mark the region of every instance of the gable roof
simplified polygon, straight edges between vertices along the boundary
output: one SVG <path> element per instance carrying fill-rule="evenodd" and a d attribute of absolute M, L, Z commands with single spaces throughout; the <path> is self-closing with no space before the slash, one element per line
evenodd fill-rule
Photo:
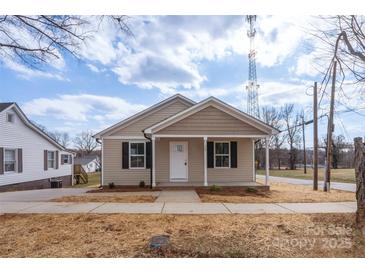
<path fill-rule="evenodd" d="M 0 103 L 0 112 L 10 109 L 15 109 L 13 110 L 17 113 L 20 118 L 24 123 L 24 124 L 37 133 L 61 150 L 68 151 L 68 150 L 52 138 L 50 136 L 29 120 L 19 106 L 15 103 Z"/>
<path fill-rule="evenodd" d="M 202 101 L 185 110 L 178 113 L 144 130 L 144 133 L 148 134 L 152 134 L 169 126 L 202 110 L 210 106 L 212 106 L 256 128 L 267 133 L 269 135 L 278 133 L 278 130 L 271 126 L 256 118 L 245 113 L 214 97 L 210 97 Z"/>
<path fill-rule="evenodd" d="M 118 128 L 119 129 L 122 127 L 126 126 L 135 121 L 139 118 L 148 113 L 152 112 L 158 108 L 164 105 L 166 105 L 178 99 L 190 106 L 194 105 L 197 103 L 180 94 L 176 94 L 142 111 L 137 113 L 134 115 L 127 118 L 95 134 L 93 137 L 98 139 L 102 137 L 104 135 L 108 133 L 110 133 L 114 130 Z"/>
<path fill-rule="evenodd" d="M 0 112 L 1 112 L 6 109 L 13 104 L 15 103 L 13 102 L 8 102 L 4 103 L 0 103 Z"/>
<path fill-rule="evenodd" d="M 88 156 L 78 157 L 74 159 L 74 163 L 77 164 L 85 165 L 95 160 L 99 160 L 99 156 L 97 155 L 86 155 Z"/>

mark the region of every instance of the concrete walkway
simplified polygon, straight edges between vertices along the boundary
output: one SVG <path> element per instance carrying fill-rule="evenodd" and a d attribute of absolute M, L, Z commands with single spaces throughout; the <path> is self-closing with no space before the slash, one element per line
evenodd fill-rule
<path fill-rule="evenodd" d="M 285 183 L 299 185 L 313 185 L 313 181 L 312 180 L 302 179 L 291 178 L 285 177 L 281 177 L 269 176 L 269 180 L 272 182 Z M 332 182 L 331 183 L 331 189 L 335 189 L 340 190 L 354 192 L 356 191 L 356 184 L 354 183 L 333 182 Z M 265 180 L 265 176 L 261 175 L 257 175 L 257 179 Z M 323 189 L 323 181 L 318 181 L 319 185 L 318 183 L 320 189 Z"/>
<path fill-rule="evenodd" d="M 116 213 L 165 214 L 257 214 L 265 213 L 276 214 L 311 213 L 354 213 L 356 210 L 356 202 L 318 203 L 249 203 L 251 204 L 243 203 L 239 204 L 227 203 L 176 203 L 172 202 L 158 203 L 69 203 L 47 202 L 0 202 L 0 213 L 18 213 L 22 214 L 29 213 L 48 213 L 52 214 L 63 213 Z"/>
<path fill-rule="evenodd" d="M 162 190 L 158 197 L 155 201 L 157 203 L 164 203 L 168 202 L 183 203 L 201 203 L 200 199 L 195 190 Z"/>

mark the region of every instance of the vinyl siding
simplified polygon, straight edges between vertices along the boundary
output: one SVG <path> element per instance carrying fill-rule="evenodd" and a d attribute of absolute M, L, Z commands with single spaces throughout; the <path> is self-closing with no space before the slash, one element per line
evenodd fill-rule
<path fill-rule="evenodd" d="M 155 132 L 158 134 L 173 134 L 196 135 L 210 135 L 208 134 L 217 135 L 260 135 L 267 134 L 248 124 L 212 106 L 206 108 L 159 131 Z"/>
<path fill-rule="evenodd" d="M 156 141 L 156 183 L 169 183 L 170 163 L 169 141 L 188 141 L 188 182 L 203 184 L 204 176 L 204 156 L 203 152 L 204 148 L 203 138 L 186 138 L 176 139 L 161 138 Z M 122 141 L 118 140 L 104 139 L 103 143 L 104 145 L 104 186 L 112 182 L 118 185 L 138 185 L 141 180 L 144 180 L 147 185 L 150 181 L 150 169 L 122 169 Z M 219 139 L 209 138 L 208 141 L 237 141 L 237 168 L 230 168 L 208 169 L 208 184 L 221 183 L 251 182 L 254 180 L 253 175 L 253 164 L 252 139 L 236 138 L 231 138 Z M 170 183 L 174 185 L 178 185 L 178 183 Z"/>
<path fill-rule="evenodd" d="M 103 139 L 103 150 L 104 154 L 103 161 L 103 182 L 105 186 L 112 182 L 117 185 L 138 185 L 140 181 L 144 180 L 147 185 L 150 181 L 150 169 L 122 169 L 122 140 Z"/>
<path fill-rule="evenodd" d="M 176 99 L 168 104 L 161 106 L 157 109 L 152 112 L 147 113 L 144 115 L 138 118 L 138 120 L 131 122 L 128 126 L 115 130 L 110 136 L 139 136 L 143 137 L 144 136 L 142 132 L 145 129 L 171 116 L 188 108 L 190 106 L 185 102 L 181 101 L 180 99 Z"/>
<path fill-rule="evenodd" d="M 6 173 L 0 176 L 0 186 L 37 180 L 53 177 L 67 176 L 72 174 L 72 165 L 60 165 L 61 154 L 71 154 L 65 151 L 61 151 L 55 146 L 39 134 L 25 125 L 16 112 L 12 109 L 8 111 L 2 111 L 0 114 L 0 147 L 17 149 L 18 148 L 22 148 L 23 166 L 23 173 Z M 59 169 L 53 169 L 51 168 L 44 172 L 44 150 L 60 151 L 58 152 Z M 6 121 L 6 113 L 8 112 L 14 114 L 14 122 L 10 123 Z"/>

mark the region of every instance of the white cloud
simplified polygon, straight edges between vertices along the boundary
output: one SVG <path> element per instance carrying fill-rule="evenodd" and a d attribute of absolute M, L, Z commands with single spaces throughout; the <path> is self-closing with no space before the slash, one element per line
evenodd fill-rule
<path fill-rule="evenodd" d="M 72 123 L 72 125 L 64 124 L 71 127 L 75 123 L 80 123 L 95 122 L 104 123 L 106 122 L 120 120 L 129 116 L 139 111 L 143 110 L 146 106 L 139 104 L 132 104 L 118 97 L 101 96 L 89 94 L 81 94 L 77 95 L 65 94 L 66 95 L 61 95 L 55 98 L 40 98 L 34 99 L 24 104 L 22 108 L 27 115 L 32 116 L 42 116 L 53 117 L 57 119 L 65 121 L 67 123 Z"/>
<path fill-rule="evenodd" d="M 34 69 L 32 69 L 23 64 L 17 63 L 13 61 L 8 58 L 3 58 L 2 60 L 4 65 L 9 69 L 10 69 L 18 73 L 19 76 L 25 79 L 30 79 L 35 77 L 48 78 L 53 78 L 59 80 L 68 80 L 62 74 L 56 71 L 52 70 L 52 72 L 50 72 L 51 70 L 46 71 Z"/>

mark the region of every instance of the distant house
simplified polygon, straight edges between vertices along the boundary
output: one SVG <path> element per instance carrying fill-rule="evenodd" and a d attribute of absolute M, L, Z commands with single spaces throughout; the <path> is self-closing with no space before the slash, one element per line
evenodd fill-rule
<path fill-rule="evenodd" d="M 213 97 L 207 99 L 197 103 L 181 95 L 177 94 L 106 129 L 93 136 L 102 142 L 102 184 L 107 186 L 110 182 L 119 185 L 138 185 L 140 181 L 150 182 L 151 186 L 184 186 L 195 185 L 206 186 L 216 184 L 225 185 L 256 184 L 254 161 L 255 157 L 254 145 L 257 140 L 264 139 L 268 140 L 271 135 L 278 133 L 276 129 L 265 123 Z M 268 185 L 269 165 L 269 149 L 266 140 L 266 174 L 265 181 Z"/>
<path fill-rule="evenodd" d="M 99 156 L 95 155 L 86 155 L 88 156 L 79 157 L 75 158 L 74 161 L 75 165 L 81 165 L 86 172 L 89 173 L 99 171 L 101 167 L 100 160 Z"/>
<path fill-rule="evenodd" d="M 62 146 L 32 123 L 26 116 L 16 103 L 0 103 L 0 190 L 15 189 L 23 189 L 46 188 L 50 187 L 49 179 L 56 177 L 62 180 L 63 186 L 72 185 L 73 159 L 73 154 Z"/>

